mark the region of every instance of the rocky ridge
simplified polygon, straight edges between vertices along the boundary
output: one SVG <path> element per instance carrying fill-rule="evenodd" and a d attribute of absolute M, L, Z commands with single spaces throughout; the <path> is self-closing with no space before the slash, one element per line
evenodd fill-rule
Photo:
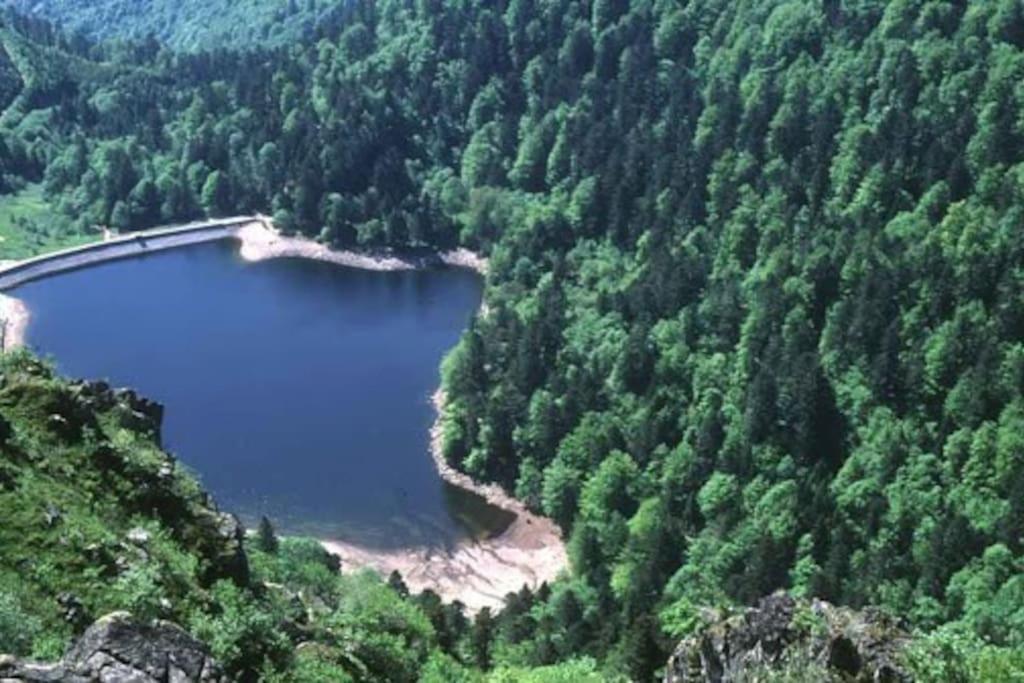
<path fill-rule="evenodd" d="M 101 619 L 87 629 L 60 662 L 52 664 L 37 663 L 8 656 L 0 656 L 0 681 L 14 683 L 85 683 L 89 682 L 116 683 L 225 683 L 229 680 L 210 656 L 207 648 L 176 625 L 161 620 L 148 625 L 137 622 L 128 613 L 116 612 Z"/>
<path fill-rule="evenodd" d="M 664 683 L 710 683 L 763 680 L 767 672 L 797 667 L 804 671 L 813 671 L 819 681 L 859 681 L 881 683 L 900 683 L 911 680 L 900 659 L 900 654 L 910 640 L 908 633 L 897 620 L 875 609 L 859 611 L 838 607 L 819 600 L 798 600 L 781 592 L 763 599 L 756 605 L 733 615 L 712 612 L 706 615 L 704 626 L 679 644 L 668 663 Z"/>

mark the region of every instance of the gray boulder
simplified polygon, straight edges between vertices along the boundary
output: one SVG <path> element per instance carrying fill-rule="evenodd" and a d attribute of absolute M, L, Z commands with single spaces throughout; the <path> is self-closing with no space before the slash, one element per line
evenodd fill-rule
<path fill-rule="evenodd" d="M 796 668 L 813 673 L 817 681 L 860 681 L 876 683 L 900 683 L 911 680 L 900 661 L 900 653 L 909 642 L 909 635 L 896 620 L 876 610 L 868 609 L 860 611 L 837 607 L 820 600 L 809 601 L 797 600 L 783 593 L 777 593 L 760 601 L 757 605 L 733 615 L 711 613 L 705 620 L 705 625 L 678 645 L 666 668 L 665 683 L 723 683 L 763 680 L 765 672 Z"/>
<path fill-rule="evenodd" d="M 55 664 L 35 663 L 0 655 L 0 682 L 51 683 L 55 682 L 82 683 L 225 683 L 229 680 L 210 656 L 205 646 L 176 625 L 160 621 L 142 625 L 125 612 L 117 612 L 104 617 L 93 624 L 69 650 L 63 659 Z"/>

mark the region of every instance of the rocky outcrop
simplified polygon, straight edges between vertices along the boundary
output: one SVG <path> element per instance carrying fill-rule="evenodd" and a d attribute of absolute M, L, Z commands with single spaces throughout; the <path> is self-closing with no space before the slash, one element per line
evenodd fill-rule
<path fill-rule="evenodd" d="M 198 486 L 173 455 L 159 449 L 159 440 L 164 407 L 127 389 L 116 389 L 104 382 L 56 382 L 51 368 L 28 355 L 14 356 L 0 374 L 0 401 L 24 422 L 44 426 L 48 437 L 61 444 L 80 449 L 86 457 L 77 464 L 90 469 L 106 488 L 120 490 L 118 503 L 126 519 L 136 515 L 156 521 L 185 549 L 198 555 L 201 581 L 204 587 L 226 578 L 243 587 L 250 581 L 247 558 L 243 549 L 244 529 L 236 516 L 220 511 L 211 497 Z M 145 544 L 106 542 L 86 549 L 93 564 L 114 577 Z M 0 490 L 16 488 L 19 468 L 34 459 L 41 462 L 49 458 L 44 450 L 20 453 L 10 449 L 0 461 Z M 120 448 L 106 434 L 110 424 L 139 436 L 136 447 Z M 47 529 L 58 528 L 65 520 L 61 508 L 47 504 L 39 513 Z M 11 430 L 4 417 L 0 417 L 0 445 Z M 63 476 L 71 471 L 57 468 L 53 472 Z"/>
<path fill-rule="evenodd" d="M 71 648 L 62 660 L 55 664 L 34 663 L 0 655 L 0 681 L 31 683 L 54 683 L 58 682 L 81 683 L 91 682 L 114 683 L 226 683 L 228 679 L 203 645 L 177 626 L 167 622 L 157 622 L 148 625 L 135 622 L 128 613 L 118 612 L 104 617 L 91 626 Z"/>
<path fill-rule="evenodd" d="M 209 562 L 204 572 L 205 580 L 208 584 L 222 578 L 227 578 L 240 586 L 248 585 L 250 578 L 248 559 L 244 549 L 245 528 L 234 514 L 218 511 L 210 499 L 206 505 L 196 508 L 193 526 L 203 534 L 194 540 L 194 544 Z"/>
<path fill-rule="evenodd" d="M 80 381 L 71 384 L 72 391 L 83 405 L 90 409 L 103 412 L 112 411 L 117 415 L 119 424 L 124 428 L 141 433 L 149 433 L 153 435 L 156 442 L 160 443 L 161 428 L 164 415 L 164 408 L 162 404 L 140 396 L 132 389 L 113 389 L 104 381 Z"/>
<path fill-rule="evenodd" d="M 896 683 L 911 680 L 900 662 L 900 653 L 909 641 L 909 636 L 896 620 L 876 610 L 857 611 L 836 607 L 824 601 L 801 601 L 780 593 L 764 599 L 755 606 L 730 616 L 714 613 L 708 615 L 705 626 L 678 646 L 668 664 L 664 683 L 704 682 L 709 683 L 761 680 L 765 671 L 796 667 L 814 672 L 816 680 L 834 680 Z"/>
<path fill-rule="evenodd" d="M 207 560 L 202 571 L 207 584 L 226 577 L 241 586 L 249 582 L 249 568 L 243 545 L 245 531 L 237 517 L 219 510 L 211 497 L 203 492 L 198 499 L 183 499 L 175 490 L 174 480 L 178 472 L 178 463 L 171 454 L 161 453 L 162 463 L 149 470 L 140 469 L 121 459 L 117 452 L 107 448 L 103 453 L 103 468 L 132 478 L 136 483 L 137 507 L 156 515 L 183 541 L 196 549 Z M 159 403 L 140 396 L 131 389 L 113 389 L 105 382 L 81 381 L 70 384 L 75 401 L 89 414 L 104 413 L 114 415 L 121 427 L 137 433 L 150 434 L 159 446 L 164 407 Z"/>

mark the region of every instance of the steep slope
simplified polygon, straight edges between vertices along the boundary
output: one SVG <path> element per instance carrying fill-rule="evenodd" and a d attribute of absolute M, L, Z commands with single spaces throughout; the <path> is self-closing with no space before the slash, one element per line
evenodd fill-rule
<path fill-rule="evenodd" d="M 65 383 L 39 362 L 24 354 L 4 357 L 0 369 L 0 471 L 0 548 L 0 601 L 8 608 L 15 602 L 28 618 L 18 632 L 2 634 L 39 651 L 59 643 L 97 616 L 118 608 L 162 610 L 168 618 L 184 618 L 187 610 L 201 602 L 205 589 L 224 578 L 244 587 L 250 581 L 239 524 L 218 511 L 189 474 L 157 446 L 162 408 L 127 392 L 116 392 L 101 384 Z M 167 607 L 143 603 L 160 587 Z"/>
<path fill-rule="evenodd" d="M 135 0 L 1 0 L 9 6 L 25 14 L 44 18 L 72 31 L 78 31 L 96 39 L 145 39 L 151 36 L 175 48 L 188 50 L 229 48 L 248 48 L 261 45 L 282 45 L 311 38 L 320 29 L 335 25 L 340 18 L 345 3 L 334 0 L 289 1 L 275 0 L 156 0 L 145 2 Z"/>
<path fill-rule="evenodd" d="M 6 70 L 12 87 L 9 91 L 15 95 L 0 112 L 5 115 L 0 121 L 18 121 L 21 116 L 56 106 L 77 96 L 79 84 L 84 82 L 102 84 L 119 72 L 130 72 L 133 67 L 100 62 L 89 58 L 65 42 L 60 34 L 53 34 L 44 26 L 27 23 L 19 25 L 12 16 L 0 12 L 0 49 L 7 60 L 0 58 L 0 75 Z"/>
<path fill-rule="evenodd" d="M 24 82 L 19 71 L 11 60 L 1 39 L 0 42 L 0 121 L 4 113 L 20 94 L 24 86 Z M 12 152 L 5 143 L 3 137 L 0 135 L 0 194 L 8 192 L 14 187 L 15 181 L 10 172 L 17 167 Z"/>

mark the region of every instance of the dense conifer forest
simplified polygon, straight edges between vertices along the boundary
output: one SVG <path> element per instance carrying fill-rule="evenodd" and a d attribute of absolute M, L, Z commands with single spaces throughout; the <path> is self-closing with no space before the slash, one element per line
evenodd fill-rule
<path fill-rule="evenodd" d="M 105 225 L 125 231 L 200 217 L 259 211 L 272 216 L 277 227 L 345 247 L 470 247 L 491 257 L 486 308 L 443 364 L 445 457 L 476 478 L 497 482 L 560 524 L 569 539 L 572 575 L 539 593 L 513 596 L 504 612 L 455 627 L 444 665 L 536 667 L 566 662 L 646 682 L 659 674 L 674 643 L 697 627 L 706 606 L 746 605 L 779 589 L 855 607 L 876 606 L 899 616 L 936 651 L 933 680 L 985 680 L 969 663 L 976 652 L 1024 665 L 1024 118 L 1024 8 L 1018 0 L 963 2 L 940 0 L 354 0 L 309 39 L 178 53 L 155 41 L 94 43 L 14 13 L 3 16 L 0 48 L 0 206 L 39 191 L 52 211 L 22 216 L 19 231 L 76 238 Z"/>

